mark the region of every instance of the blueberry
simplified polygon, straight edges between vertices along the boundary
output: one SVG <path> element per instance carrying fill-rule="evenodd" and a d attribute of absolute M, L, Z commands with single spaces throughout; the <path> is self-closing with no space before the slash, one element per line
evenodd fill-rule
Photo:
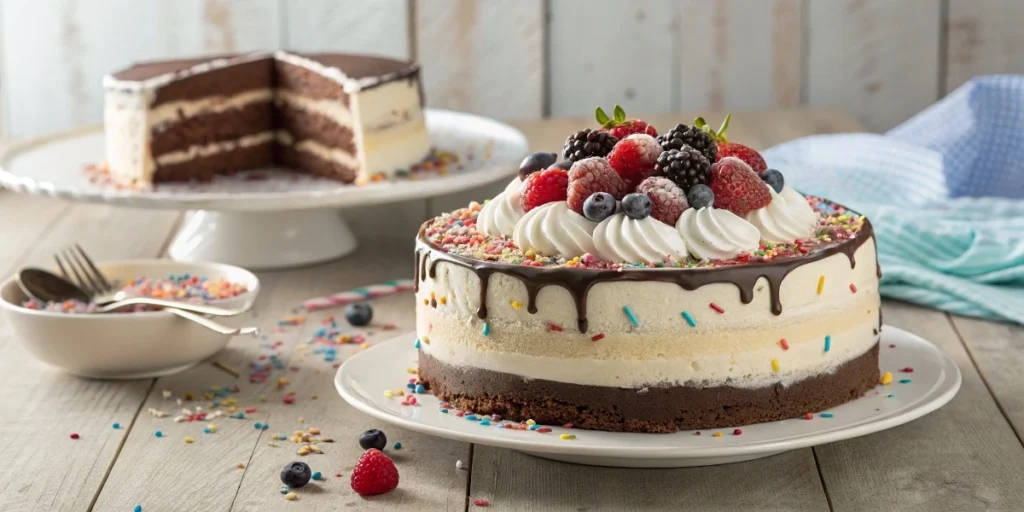
<path fill-rule="evenodd" d="M 761 173 L 761 179 L 770 186 L 778 193 L 781 193 L 784 186 L 784 179 L 783 175 L 780 171 L 773 169 L 767 169 Z"/>
<path fill-rule="evenodd" d="M 557 163 L 552 166 L 552 167 L 562 169 L 568 171 L 572 166 L 574 162 L 570 160 L 564 160 L 562 161 Z"/>
<path fill-rule="evenodd" d="M 352 326 L 365 326 L 371 322 L 373 315 L 372 307 L 368 304 L 362 303 L 355 303 L 347 306 L 345 312 L 346 319 Z"/>
<path fill-rule="evenodd" d="M 625 215 L 638 220 L 648 217 L 651 213 L 652 209 L 652 204 L 650 199 L 646 194 L 632 193 L 625 196 L 622 201 L 622 208 Z"/>
<path fill-rule="evenodd" d="M 525 180 L 531 174 L 548 168 L 557 161 L 557 155 L 554 153 L 538 152 L 529 155 L 522 161 L 519 170 L 519 176 L 521 180 Z"/>
<path fill-rule="evenodd" d="M 359 440 L 360 446 L 365 450 L 373 448 L 383 451 L 387 443 L 387 439 L 384 433 L 377 429 L 370 429 L 361 434 Z"/>
<path fill-rule="evenodd" d="M 714 193 L 707 185 L 701 184 L 697 184 L 692 186 L 687 194 L 687 201 L 690 207 L 699 209 L 705 207 L 711 207 L 714 202 Z"/>
<path fill-rule="evenodd" d="M 312 473 L 310 468 L 305 462 L 292 462 L 283 467 L 281 474 L 281 481 L 291 488 L 300 488 L 304 486 L 310 481 Z"/>
<path fill-rule="evenodd" d="M 583 207 L 584 217 L 594 222 L 600 222 L 615 213 L 616 205 L 614 197 L 607 193 L 601 192 L 597 192 L 588 197 L 585 201 Z"/>

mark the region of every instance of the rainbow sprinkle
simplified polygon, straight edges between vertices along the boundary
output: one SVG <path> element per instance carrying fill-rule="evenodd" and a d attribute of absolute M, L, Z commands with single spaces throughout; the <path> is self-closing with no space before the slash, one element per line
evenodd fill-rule
<path fill-rule="evenodd" d="M 824 352 L 829 352 L 831 347 L 831 337 L 830 335 L 826 335 L 824 343 Z"/>
<path fill-rule="evenodd" d="M 709 304 L 709 307 L 714 310 L 720 314 L 724 314 L 725 311 L 721 307 L 716 304 L 712 302 L 712 303 Z"/>
<path fill-rule="evenodd" d="M 138 277 L 125 283 L 114 282 L 114 286 L 129 297 L 144 297 L 178 301 L 196 304 L 207 303 L 239 296 L 249 291 L 247 284 L 231 282 L 225 278 L 214 279 L 186 274 L 171 274 L 163 279 L 143 277 Z M 44 303 L 31 299 L 22 304 L 25 308 L 50 312 L 79 314 L 84 313 L 96 313 L 98 309 L 97 305 L 76 300 Z M 121 312 L 151 311 L 161 308 L 144 305 L 136 305 L 117 310 Z"/>
<path fill-rule="evenodd" d="M 690 313 L 684 310 L 681 314 L 686 321 L 689 325 L 691 327 L 696 327 L 696 323 L 694 319 Z"/>
<path fill-rule="evenodd" d="M 635 315 L 628 306 L 623 306 L 623 311 L 629 320 L 631 324 L 635 327 L 640 325 Z"/>

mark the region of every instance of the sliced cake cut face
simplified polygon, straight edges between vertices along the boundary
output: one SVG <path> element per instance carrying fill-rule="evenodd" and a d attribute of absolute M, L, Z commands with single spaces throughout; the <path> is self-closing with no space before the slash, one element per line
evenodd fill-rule
<path fill-rule="evenodd" d="M 108 167 L 113 178 L 120 183 L 142 185 L 173 181 L 208 180 L 217 175 L 242 170 L 281 165 L 347 183 L 383 178 L 423 161 L 430 151 L 419 84 L 419 67 L 414 63 L 370 56 L 335 54 L 302 54 L 275 52 L 140 64 L 105 78 L 106 99 L 105 116 Z"/>

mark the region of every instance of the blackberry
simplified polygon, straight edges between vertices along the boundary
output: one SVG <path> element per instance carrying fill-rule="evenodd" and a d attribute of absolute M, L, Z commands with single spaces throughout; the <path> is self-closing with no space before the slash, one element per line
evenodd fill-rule
<path fill-rule="evenodd" d="M 616 137 L 612 136 L 605 132 L 588 129 L 586 129 L 573 133 L 566 141 L 563 150 L 563 156 L 568 160 L 575 162 L 590 157 L 603 157 L 607 156 L 618 141 Z"/>
<path fill-rule="evenodd" d="M 718 151 L 717 146 L 712 136 L 697 127 L 689 127 L 684 124 L 677 124 L 673 129 L 657 137 L 657 140 L 665 151 L 674 149 L 679 150 L 685 145 L 700 151 L 707 160 L 713 164 L 716 160 Z"/>
<path fill-rule="evenodd" d="M 655 169 L 669 178 L 686 193 L 695 185 L 708 183 L 711 165 L 707 158 L 699 151 L 687 145 L 682 145 L 680 149 L 665 150 L 658 158 L 655 165 Z"/>

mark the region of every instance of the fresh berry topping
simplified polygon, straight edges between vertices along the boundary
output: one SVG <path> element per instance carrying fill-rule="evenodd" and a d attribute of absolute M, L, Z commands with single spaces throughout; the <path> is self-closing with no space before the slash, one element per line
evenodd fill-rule
<path fill-rule="evenodd" d="M 584 202 L 593 194 L 599 192 L 605 192 L 617 199 L 623 197 L 629 190 L 626 184 L 611 166 L 608 160 L 604 158 L 591 157 L 575 162 L 568 174 L 568 185 L 567 200 L 569 208 L 580 214 L 584 214 Z"/>
<path fill-rule="evenodd" d="M 652 203 L 650 199 L 647 195 L 640 193 L 632 193 L 625 196 L 622 201 L 622 208 L 624 213 L 631 218 L 639 220 L 650 216 L 652 211 Z"/>
<path fill-rule="evenodd" d="M 526 177 L 531 174 L 548 168 L 555 164 L 557 160 L 557 153 L 537 152 L 529 155 L 522 161 L 519 170 L 519 176 L 521 181 L 525 181 Z"/>
<path fill-rule="evenodd" d="M 550 167 L 555 168 L 562 169 L 568 171 L 572 166 L 574 162 L 570 160 L 565 160 L 558 162 Z"/>
<path fill-rule="evenodd" d="M 761 179 L 778 193 L 781 193 L 784 186 L 784 176 L 780 171 L 773 169 L 767 169 L 759 174 Z"/>
<path fill-rule="evenodd" d="M 619 139 L 605 132 L 588 129 L 584 129 L 573 134 L 566 140 L 563 150 L 563 155 L 567 160 L 578 161 L 590 157 L 603 157 L 607 156 Z"/>
<path fill-rule="evenodd" d="M 687 196 L 690 207 L 698 209 L 707 207 L 709 208 L 713 206 L 715 197 L 711 188 L 703 184 L 698 184 L 691 188 Z"/>
<path fill-rule="evenodd" d="M 616 200 L 612 195 L 604 192 L 597 192 L 588 197 L 585 201 L 583 207 L 583 214 L 585 218 L 594 222 L 600 222 L 614 214 L 616 207 Z"/>
<path fill-rule="evenodd" d="M 754 171 L 745 162 L 735 157 L 726 157 L 712 166 L 709 186 L 714 193 L 714 199 L 717 207 L 726 209 L 742 217 L 751 211 L 767 206 L 771 201 L 771 195 L 768 187 Z"/>
<path fill-rule="evenodd" d="M 666 150 L 659 156 L 656 165 L 656 170 L 675 182 L 685 193 L 695 184 L 707 184 L 711 164 L 707 158 L 699 151 L 689 146 L 684 145 L 679 149 Z"/>
<path fill-rule="evenodd" d="M 387 444 L 387 439 L 385 434 L 381 431 L 377 429 L 371 429 L 362 433 L 359 438 L 359 445 L 365 450 L 373 448 L 380 450 L 383 450 Z"/>
<path fill-rule="evenodd" d="M 608 157 L 608 161 L 615 170 L 625 181 L 631 189 L 644 179 L 656 173 L 656 163 L 663 150 L 654 137 L 646 134 L 633 134 L 619 141 L 614 147 Z"/>
<path fill-rule="evenodd" d="M 350 483 L 353 490 L 361 496 L 383 494 L 396 489 L 399 483 L 399 473 L 392 460 L 382 452 L 376 449 L 369 449 L 363 453 L 354 469 L 352 470 Z"/>
<path fill-rule="evenodd" d="M 715 162 L 718 150 L 712 136 L 695 126 L 690 128 L 684 124 L 677 124 L 673 129 L 666 133 L 659 136 L 657 140 L 665 150 L 680 149 L 685 145 L 700 151 L 710 163 Z"/>
<path fill-rule="evenodd" d="M 372 307 L 368 304 L 364 303 L 354 303 L 347 306 L 345 310 L 345 316 L 347 321 L 354 326 L 364 326 L 370 323 L 372 319 L 373 313 Z"/>
<path fill-rule="evenodd" d="M 654 127 L 642 120 L 637 119 L 627 120 L 626 115 L 621 106 L 616 105 L 613 111 L 613 117 L 609 118 L 607 114 L 599 106 L 596 110 L 596 118 L 602 129 L 620 140 L 632 134 L 644 134 L 652 136 L 658 136 L 657 132 Z"/>
<path fill-rule="evenodd" d="M 674 225 L 682 213 L 688 206 L 686 195 L 673 181 L 663 177 L 649 177 L 639 184 L 636 189 L 637 193 L 645 194 L 652 202 L 651 216 L 664 223 Z"/>
<path fill-rule="evenodd" d="M 727 114 L 718 132 L 713 132 L 703 118 L 696 118 L 694 125 L 712 138 L 716 144 L 717 150 L 717 159 L 710 159 L 713 163 L 717 161 L 730 156 L 739 158 L 749 165 L 755 173 L 759 173 L 767 169 L 767 165 L 763 158 L 757 151 L 742 144 L 729 141 L 726 132 L 731 118 L 731 114 Z"/>
<path fill-rule="evenodd" d="M 538 206 L 551 202 L 563 201 L 567 198 L 568 174 L 564 169 L 551 168 L 546 170 L 531 174 L 524 183 L 520 201 L 522 208 L 527 212 Z"/>
<path fill-rule="evenodd" d="M 282 482 L 291 488 L 300 488 L 304 486 L 310 481 L 312 473 L 310 468 L 305 462 L 291 462 L 285 466 L 281 471 L 280 477 Z"/>

